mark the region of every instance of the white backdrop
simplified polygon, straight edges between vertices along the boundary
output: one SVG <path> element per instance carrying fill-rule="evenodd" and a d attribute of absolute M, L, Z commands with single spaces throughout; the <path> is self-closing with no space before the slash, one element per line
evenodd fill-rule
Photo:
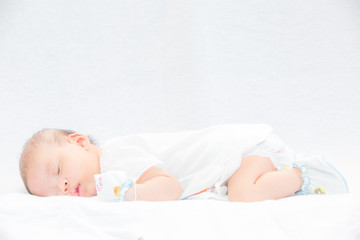
<path fill-rule="evenodd" d="M 360 192 L 359 162 L 360 152 L 360 2 L 356 0 L 308 0 L 298 1 L 276 0 L 238 1 L 200 0 L 196 1 L 136 0 L 131 1 L 59 0 L 52 1 L 0 0 L 0 100 L 1 192 L 24 191 L 18 172 L 18 161 L 24 142 L 35 132 L 45 127 L 66 128 L 93 135 L 101 145 L 108 137 L 139 132 L 155 132 L 176 131 L 200 128 L 219 123 L 268 123 L 294 150 L 308 154 L 322 154 L 342 171 L 347 179 L 352 192 Z"/>

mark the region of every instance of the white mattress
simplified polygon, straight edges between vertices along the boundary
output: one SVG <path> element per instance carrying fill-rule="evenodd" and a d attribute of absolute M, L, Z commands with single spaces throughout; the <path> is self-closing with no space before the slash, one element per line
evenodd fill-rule
<path fill-rule="evenodd" d="M 303 196 L 291 197 L 280 200 L 251 203 L 235 203 L 211 200 L 192 200 L 165 202 L 129 202 L 117 203 L 101 202 L 97 198 L 57 197 L 42 198 L 22 193 L 0 195 L 0 239 L 136 239 L 157 239 L 300 239 L 320 239 L 333 240 L 343 239 L 350 240 L 360 239 L 360 194 L 350 194 L 319 196 Z"/>

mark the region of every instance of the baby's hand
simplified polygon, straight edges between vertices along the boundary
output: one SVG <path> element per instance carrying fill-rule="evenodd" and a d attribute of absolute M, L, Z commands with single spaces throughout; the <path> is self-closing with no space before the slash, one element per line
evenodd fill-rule
<path fill-rule="evenodd" d="M 133 185 L 135 188 L 135 181 L 127 177 L 123 171 L 109 171 L 104 173 L 95 175 L 96 187 L 97 195 L 101 200 L 110 201 L 125 201 L 125 194 Z M 136 190 L 134 189 L 134 193 L 136 197 Z M 131 199 L 135 199 L 135 197 Z"/>

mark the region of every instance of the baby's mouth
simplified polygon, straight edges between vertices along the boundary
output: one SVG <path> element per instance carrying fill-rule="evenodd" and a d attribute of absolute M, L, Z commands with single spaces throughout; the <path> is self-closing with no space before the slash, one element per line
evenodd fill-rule
<path fill-rule="evenodd" d="M 80 185 L 79 183 L 76 187 L 71 190 L 71 195 L 74 196 L 80 196 Z"/>
<path fill-rule="evenodd" d="M 79 192 L 80 184 L 79 184 L 76 189 L 76 192 L 78 196 L 80 195 Z"/>
<path fill-rule="evenodd" d="M 83 197 L 84 195 L 83 189 L 80 183 L 77 187 L 77 190 L 78 196 Z"/>

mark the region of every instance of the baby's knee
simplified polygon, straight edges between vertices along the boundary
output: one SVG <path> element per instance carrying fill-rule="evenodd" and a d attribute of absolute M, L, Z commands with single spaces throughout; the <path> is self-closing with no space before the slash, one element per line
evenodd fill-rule
<path fill-rule="evenodd" d="M 230 182 L 230 184 L 228 184 L 228 197 L 229 201 L 234 202 L 249 202 L 254 201 L 255 197 L 255 191 L 254 184 L 248 183 Z"/>

